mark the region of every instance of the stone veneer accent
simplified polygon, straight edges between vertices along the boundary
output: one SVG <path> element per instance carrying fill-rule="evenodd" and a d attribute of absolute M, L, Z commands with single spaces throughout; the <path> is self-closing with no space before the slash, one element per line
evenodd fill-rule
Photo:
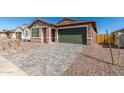
<path fill-rule="evenodd" d="M 87 45 L 95 45 L 96 43 L 96 33 L 91 24 L 89 24 L 87 30 Z"/>

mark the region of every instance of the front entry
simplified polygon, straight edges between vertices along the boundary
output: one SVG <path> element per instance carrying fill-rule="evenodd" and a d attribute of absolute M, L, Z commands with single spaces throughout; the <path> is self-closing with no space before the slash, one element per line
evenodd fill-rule
<path fill-rule="evenodd" d="M 55 29 L 52 29 L 51 32 L 51 41 L 54 42 L 55 42 Z"/>
<path fill-rule="evenodd" d="M 47 33 L 46 28 L 42 28 L 43 36 L 43 42 L 46 43 L 47 41 L 46 37 L 47 37 L 46 31 Z"/>
<path fill-rule="evenodd" d="M 20 32 L 16 32 L 16 39 L 21 39 L 22 33 Z"/>

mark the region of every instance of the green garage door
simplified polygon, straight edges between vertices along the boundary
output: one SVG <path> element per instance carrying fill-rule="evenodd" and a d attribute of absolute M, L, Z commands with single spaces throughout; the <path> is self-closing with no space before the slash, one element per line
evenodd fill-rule
<path fill-rule="evenodd" d="M 71 43 L 82 44 L 86 44 L 86 27 L 82 27 L 78 28 L 74 28 L 60 29 L 58 30 L 58 34 L 59 40 L 58 38 L 59 42 L 66 43 Z"/>

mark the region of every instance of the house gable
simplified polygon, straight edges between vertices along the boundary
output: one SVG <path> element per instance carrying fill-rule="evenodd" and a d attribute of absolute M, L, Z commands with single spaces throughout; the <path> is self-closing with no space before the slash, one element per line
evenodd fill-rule
<path fill-rule="evenodd" d="M 21 27 L 17 27 L 15 31 L 16 32 L 22 32 L 23 30 L 22 31 Z"/>
<path fill-rule="evenodd" d="M 23 29 L 24 29 L 29 26 L 26 24 L 24 24 L 20 27 Z"/>
<path fill-rule="evenodd" d="M 42 20 L 37 20 L 39 19 L 36 20 L 27 28 L 32 29 L 30 28 L 34 27 L 47 26 L 57 26 L 51 23 L 47 22 L 46 22 Z"/>
<path fill-rule="evenodd" d="M 39 22 L 37 23 L 35 23 L 32 27 L 32 28 L 35 27 L 45 26 L 49 26 L 43 23 Z"/>
<path fill-rule="evenodd" d="M 62 24 L 69 23 L 73 21 L 76 21 L 74 20 L 69 18 L 65 18 L 63 19 L 56 24 Z"/>

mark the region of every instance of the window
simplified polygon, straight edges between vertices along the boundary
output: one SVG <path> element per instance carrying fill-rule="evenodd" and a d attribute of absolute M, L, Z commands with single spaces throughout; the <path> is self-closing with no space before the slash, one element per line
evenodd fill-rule
<path fill-rule="evenodd" d="M 32 31 L 32 37 L 39 37 L 39 28 L 33 28 Z"/>

